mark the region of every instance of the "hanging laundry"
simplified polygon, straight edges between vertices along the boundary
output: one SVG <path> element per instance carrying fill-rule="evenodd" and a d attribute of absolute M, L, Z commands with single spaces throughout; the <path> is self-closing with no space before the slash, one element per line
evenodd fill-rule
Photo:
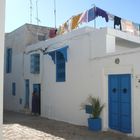
<path fill-rule="evenodd" d="M 60 27 L 59 25 L 58 34 L 60 35 L 64 33 L 64 26 L 62 24 Z"/>
<path fill-rule="evenodd" d="M 61 26 L 59 26 L 57 33 L 59 36 L 61 33 Z"/>
<path fill-rule="evenodd" d="M 88 10 L 88 22 L 89 22 L 95 19 L 95 8 L 92 8 Z"/>
<path fill-rule="evenodd" d="M 114 30 L 116 28 L 116 24 L 118 26 L 120 26 L 120 30 L 122 30 L 121 23 L 121 18 L 116 16 L 114 16 Z"/>
<path fill-rule="evenodd" d="M 88 22 L 88 11 L 84 11 L 86 12 L 83 12 L 79 19 L 78 23 L 83 24 L 81 23 Z"/>
<path fill-rule="evenodd" d="M 68 26 L 68 21 L 66 22 L 60 26 L 59 25 L 58 34 L 62 34 L 69 31 Z"/>
<path fill-rule="evenodd" d="M 114 15 L 113 15 L 109 13 L 106 14 L 108 14 L 108 18 L 110 21 L 114 21 Z"/>
<path fill-rule="evenodd" d="M 52 38 L 56 36 L 57 30 L 58 29 L 50 29 L 49 33 L 49 37 Z"/>
<path fill-rule="evenodd" d="M 126 20 L 122 19 L 121 18 L 122 31 L 133 33 L 134 33 L 134 27 L 131 21 Z"/>
<path fill-rule="evenodd" d="M 101 16 L 104 18 L 105 18 L 106 22 L 108 22 L 108 16 L 107 12 L 97 7 L 95 7 L 95 15 L 96 17 Z"/>
<path fill-rule="evenodd" d="M 139 36 L 140 34 L 140 27 L 139 29 L 140 25 L 136 23 L 132 23 L 134 28 L 134 35 Z"/>
<path fill-rule="evenodd" d="M 63 24 L 64 32 L 69 32 L 69 28 L 68 21 Z"/>
<path fill-rule="evenodd" d="M 75 16 L 73 18 L 72 16 L 71 23 L 71 29 L 75 29 L 78 25 L 78 22 L 82 14 L 79 14 Z"/>

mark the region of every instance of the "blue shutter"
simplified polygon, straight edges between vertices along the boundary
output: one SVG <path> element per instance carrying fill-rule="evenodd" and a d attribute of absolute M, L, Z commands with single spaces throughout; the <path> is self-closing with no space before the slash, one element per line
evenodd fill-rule
<path fill-rule="evenodd" d="M 68 46 L 65 46 L 65 47 L 58 49 L 54 51 L 49 52 L 47 53 L 50 57 L 51 55 L 51 57 L 53 61 L 55 65 L 56 63 L 56 82 L 64 82 L 66 79 L 66 68 L 67 56 L 67 52 Z"/>
<path fill-rule="evenodd" d="M 12 84 L 12 95 L 15 96 L 16 94 L 16 83 L 14 81 Z"/>
<path fill-rule="evenodd" d="M 60 52 L 56 52 L 56 82 L 61 82 L 65 81 L 65 59 L 62 53 Z"/>
<path fill-rule="evenodd" d="M 40 71 L 40 54 L 32 54 L 31 57 L 30 72 L 34 74 L 38 74 Z"/>
<path fill-rule="evenodd" d="M 29 86 L 30 88 L 30 83 L 28 79 L 26 79 L 25 82 L 25 107 L 28 108 L 29 108 L 29 100 L 30 90 Z"/>
<path fill-rule="evenodd" d="M 60 49 L 57 50 L 57 51 L 62 53 L 65 60 L 67 63 L 67 52 L 68 46 L 64 47 Z"/>
<path fill-rule="evenodd" d="M 31 59 L 30 62 L 30 72 L 33 73 L 34 73 L 34 54 L 32 54 L 30 58 Z"/>
<path fill-rule="evenodd" d="M 8 48 L 6 52 L 6 73 L 11 73 L 12 69 L 12 48 Z"/>
<path fill-rule="evenodd" d="M 39 73 L 40 71 L 40 54 L 35 54 L 35 58 L 34 62 L 35 60 L 34 65 L 35 69 L 35 73 Z"/>
<path fill-rule="evenodd" d="M 56 51 L 51 51 L 53 52 L 49 52 L 48 55 L 51 56 L 52 59 L 55 65 L 56 62 L 55 61 L 55 55 Z"/>

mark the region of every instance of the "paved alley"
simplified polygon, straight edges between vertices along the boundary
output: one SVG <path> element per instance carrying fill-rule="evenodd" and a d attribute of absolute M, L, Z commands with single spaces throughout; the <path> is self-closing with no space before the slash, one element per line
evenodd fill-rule
<path fill-rule="evenodd" d="M 123 135 L 110 132 L 99 132 L 97 133 L 89 131 L 86 127 L 77 126 L 62 122 L 58 121 L 51 120 L 46 118 L 44 118 L 37 116 L 32 116 L 28 114 L 17 113 L 13 112 L 6 111 L 4 113 L 3 135 L 3 139 L 6 140 L 140 140 L 139 138 L 134 138 Z"/>

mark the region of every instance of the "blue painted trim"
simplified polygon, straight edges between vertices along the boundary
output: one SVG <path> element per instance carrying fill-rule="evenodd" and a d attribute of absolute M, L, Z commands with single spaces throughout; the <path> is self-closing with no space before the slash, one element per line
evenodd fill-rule
<path fill-rule="evenodd" d="M 53 52 L 48 52 L 48 55 L 51 56 L 52 60 L 53 60 L 54 64 L 56 64 L 55 59 L 56 51 L 51 51 Z"/>
<path fill-rule="evenodd" d="M 36 54 L 31 54 L 30 58 L 31 56 L 30 61 L 31 61 L 30 66 L 30 72 L 34 74 L 39 74 L 40 72 L 40 54 L 38 53 L 34 53 Z"/>
<path fill-rule="evenodd" d="M 55 65 L 56 63 L 56 53 L 58 52 L 62 53 L 66 62 L 67 62 L 67 50 L 69 47 L 70 46 L 65 46 L 65 47 L 58 49 L 57 49 L 53 51 L 48 52 L 47 55 L 48 53 L 49 57 L 50 55 L 53 61 Z"/>
<path fill-rule="evenodd" d="M 62 53 L 64 57 L 66 62 L 67 62 L 67 50 L 69 46 L 66 46 L 60 49 L 56 50 L 57 51 Z"/>
<path fill-rule="evenodd" d="M 22 98 L 19 99 L 19 104 L 22 104 Z"/>
<path fill-rule="evenodd" d="M 6 51 L 6 73 L 11 73 L 12 69 L 12 48 L 8 48 Z"/>
<path fill-rule="evenodd" d="M 16 83 L 14 81 L 12 84 L 12 95 L 15 96 L 16 94 Z"/>
<path fill-rule="evenodd" d="M 30 83 L 29 79 L 26 79 L 25 82 L 25 107 L 29 108 L 29 103 L 30 93 L 30 89 L 29 86 L 30 88 Z"/>
<path fill-rule="evenodd" d="M 65 80 L 65 64 L 66 66 L 65 62 L 66 63 L 65 60 L 65 59 L 62 53 L 57 51 L 56 54 L 56 82 L 64 82 Z"/>
<path fill-rule="evenodd" d="M 92 114 L 93 112 L 93 107 L 90 105 L 85 105 L 85 112 L 88 114 Z"/>

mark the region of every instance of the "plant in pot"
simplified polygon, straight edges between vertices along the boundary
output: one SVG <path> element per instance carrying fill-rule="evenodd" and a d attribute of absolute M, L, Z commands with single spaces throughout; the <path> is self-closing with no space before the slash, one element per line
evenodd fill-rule
<path fill-rule="evenodd" d="M 88 126 L 89 130 L 98 131 L 102 130 L 101 129 L 102 123 L 100 116 L 100 115 L 104 107 L 104 104 L 102 105 L 99 98 L 94 97 L 90 96 L 89 96 L 88 100 L 88 104 L 85 105 L 85 107 L 86 113 L 91 114 L 91 117 L 88 118 Z"/>

